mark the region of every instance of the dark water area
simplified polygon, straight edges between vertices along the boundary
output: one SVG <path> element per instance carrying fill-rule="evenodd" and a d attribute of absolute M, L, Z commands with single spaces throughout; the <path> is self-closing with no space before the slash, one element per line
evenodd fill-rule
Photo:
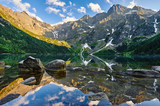
<path fill-rule="evenodd" d="M 154 66 L 160 66 L 160 56 L 132 56 L 128 57 L 118 56 L 97 56 L 91 55 L 83 57 L 76 56 L 62 55 L 14 55 L 4 54 L 0 56 L 0 61 L 5 61 L 6 65 L 13 66 L 9 69 L 1 70 L 0 73 L 0 88 L 1 90 L 19 77 L 18 74 L 18 62 L 25 59 L 29 56 L 35 57 L 40 59 L 44 65 L 53 60 L 58 59 L 63 59 L 68 64 L 66 68 L 66 73 L 55 73 L 53 74 L 49 73 L 45 73 L 45 77 L 41 79 L 41 83 L 38 85 L 25 85 L 24 87 L 28 88 L 28 92 L 27 89 L 23 92 L 17 96 L 14 94 L 5 94 L 8 95 L 16 96 L 10 100 L 6 100 L 3 104 L 4 106 L 21 105 L 19 106 L 28 105 L 35 105 L 33 106 L 42 105 L 50 106 L 53 105 L 58 105 L 63 106 L 74 105 L 76 106 L 81 105 L 85 106 L 90 105 L 110 106 L 114 105 L 127 106 L 131 106 L 135 105 L 140 106 L 160 106 L 159 98 L 160 99 L 160 78 L 139 78 L 130 76 L 123 73 L 128 69 L 150 69 Z M 103 94 L 92 98 L 92 94 L 102 93 Z M 98 98 L 104 97 L 102 100 L 98 100 Z"/>

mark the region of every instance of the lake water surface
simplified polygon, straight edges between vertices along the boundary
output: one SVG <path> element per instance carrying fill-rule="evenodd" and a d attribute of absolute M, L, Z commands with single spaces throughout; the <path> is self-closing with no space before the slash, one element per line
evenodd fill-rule
<path fill-rule="evenodd" d="M 56 105 L 62 106 L 75 105 L 73 106 L 84 105 L 82 106 L 89 105 L 111 106 L 113 105 L 130 106 L 134 105 L 141 106 L 160 106 L 159 98 L 160 100 L 160 79 L 156 78 L 138 78 L 126 75 L 123 73 L 128 69 L 151 69 L 152 66 L 160 65 L 160 56 L 132 56 L 128 57 L 116 56 L 96 56 L 92 55 L 83 57 L 64 55 L 66 56 L 52 55 L 31 55 L 32 56 L 41 60 L 44 65 L 53 60 L 57 59 L 61 59 L 65 60 L 67 64 L 67 68 L 66 72 L 60 73 L 44 73 L 43 77 L 39 85 L 30 84 L 26 85 L 20 84 L 22 85 L 15 85 L 18 86 L 17 91 L 15 89 L 9 90 L 5 93 L 7 97 L 2 99 L 0 102 L 2 104 L 5 106 L 20 105 L 20 106 L 27 105 L 34 105 L 32 106 L 43 105 L 49 106 Z M 18 73 L 18 62 L 26 58 L 30 55 L 15 55 L 4 54 L 0 56 L 0 61 L 5 61 L 6 65 L 11 65 L 12 67 L 3 71 L 0 71 L 0 87 L 1 91 L 5 86 L 6 87 L 11 83 L 19 78 Z M 105 100 L 100 100 L 96 97 L 97 100 L 93 100 L 90 96 L 97 93 L 101 93 L 107 97 Z"/>

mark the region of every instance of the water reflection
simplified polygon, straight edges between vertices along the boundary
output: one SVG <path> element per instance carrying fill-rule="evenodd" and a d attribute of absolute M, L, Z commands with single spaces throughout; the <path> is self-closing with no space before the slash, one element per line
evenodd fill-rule
<path fill-rule="evenodd" d="M 82 62 L 80 58 L 74 59 L 70 58 L 71 62 L 67 67 L 67 71 L 51 72 L 47 72 L 42 75 L 44 76 L 36 75 L 31 76 L 24 75 L 24 77 L 20 76 L 25 80 L 29 77 L 35 77 L 34 81 L 32 81 L 36 83 L 30 83 L 27 85 L 22 84 L 18 85 L 11 91 L 5 94 L 5 96 L 9 95 L 10 93 L 15 94 L 19 94 L 19 97 L 9 102 L 5 105 L 21 104 L 22 105 L 30 105 L 31 103 L 37 105 L 41 104 L 42 105 L 49 105 L 53 104 L 58 105 L 98 105 L 120 105 L 124 106 L 131 105 L 147 105 L 145 104 L 154 105 L 159 105 L 160 93 L 160 79 L 156 78 L 136 78 L 131 76 L 127 76 L 122 74 L 126 69 L 130 68 L 134 69 L 135 68 L 139 68 L 150 69 L 154 65 L 160 65 L 159 58 L 143 57 L 137 58 L 139 57 L 120 57 L 118 56 L 111 59 L 110 57 L 101 59 L 101 58 L 94 56 L 88 56 L 86 60 L 92 60 L 86 65 L 81 65 Z M 108 101 L 92 101 L 88 99 L 88 96 L 95 93 L 100 93 L 98 92 L 102 92 L 106 94 L 108 98 Z M 42 60 L 43 63 L 47 63 L 46 60 Z M 13 72 L 13 67 L 11 71 L 9 68 L 9 72 Z M 37 103 L 33 103 L 36 99 Z M 4 75 L 6 75 L 6 71 L 5 71 Z M 53 81 L 55 83 L 49 83 Z M 13 73 L 13 75 L 17 74 Z M 6 76 L 4 78 L 8 78 Z M 65 59 L 68 60 L 68 58 Z M 37 76 L 37 81 L 36 79 Z M 12 80 L 14 79 L 9 79 Z"/>
<path fill-rule="evenodd" d="M 51 82 L 52 83 L 42 86 L 41 86 L 32 91 L 30 91 L 24 96 L 20 96 L 17 98 L 3 105 L 6 106 L 11 106 L 18 105 L 16 106 L 23 105 L 35 105 L 33 106 L 42 105 L 47 105 L 51 106 L 56 105 L 60 105 L 67 106 L 71 105 L 78 106 L 76 105 L 90 106 L 94 105 L 105 106 L 112 106 L 113 104 L 108 100 L 102 100 L 98 101 L 98 100 L 95 101 L 89 100 L 90 96 L 94 94 L 91 91 L 89 94 L 85 94 L 76 88 L 74 87 L 68 87 L 61 84 L 59 84 Z M 159 100 L 156 98 L 149 101 L 141 102 L 143 103 L 134 104 L 133 101 L 127 101 L 124 103 L 119 106 L 134 106 L 132 105 L 139 106 L 143 106 L 150 105 L 159 106 L 160 104 Z"/>

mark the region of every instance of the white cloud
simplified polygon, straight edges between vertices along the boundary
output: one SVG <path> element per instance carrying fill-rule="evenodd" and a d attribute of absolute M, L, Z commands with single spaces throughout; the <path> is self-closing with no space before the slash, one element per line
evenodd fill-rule
<path fill-rule="evenodd" d="M 70 6 L 76 6 L 76 4 L 71 2 L 70 0 L 69 2 Z"/>
<path fill-rule="evenodd" d="M 26 11 L 29 16 L 34 17 L 38 20 L 42 22 L 44 21 L 40 18 L 41 17 L 35 16 L 37 15 L 28 11 Z"/>
<path fill-rule="evenodd" d="M 68 12 L 67 15 L 72 16 L 73 14 L 73 12 Z"/>
<path fill-rule="evenodd" d="M 110 5 L 111 7 L 113 5 L 111 1 L 110 0 L 106 0 Z"/>
<path fill-rule="evenodd" d="M 59 0 L 46 0 L 46 3 L 50 5 L 54 5 L 63 7 L 65 4 L 66 3 Z"/>
<path fill-rule="evenodd" d="M 54 12 L 56 14 L 60 12 L 60 10 L 55 8 L 49 7 L 47 7 L 46 10 L 49 14 L 50 13 Z"/>
<path fill-rule="evenodd" d="M 68 16 L 62 20 L 64 22 L 75 21 L 78 20 L 74 17 L 68 17 Z"/>
<path fill-rule="evenodd" d="M 43 21 L 40 17 L 36 16 L 37 15 L 33 13 L 28 10 L 31 6 L 30 4 L 25 2 L 26 3 L 22 3 L 22 0 L 6 0 L 14 4 L 15 6 L 16 11 L 22 12 L 20 11 L 26 11 L 29 16 L 34 17 L 38 20 L 43 22 Z"/>
<path fill-rule="evenodd" d="M 59 22 L 55 24 L 51 24 L 51 26 L 60 25 L 58 24 L 63 24 L 65 22 Z"/>
<path fill-rule="evenodd" d="M 72 6 L 72 2 L 70 0 L 69 2 L 70 6 Z"/>
<path fill-rule="evenodd" d="M 104 12 L 99 5 L 100 4 L 95 3 L 97 4 L 91 3 L 88 5 L 88 8 L 91 8 L 92 11 L 95 12 L 99 13 Z"/>
<path fill-rule="evenodd" d="M 17 7 L 16 10 L 23 11 L 28 11 L 28 7 L 29 8 L 32 6 L 28 3 L 22 3 L 22 1 L 20 0 L 7 0 L 12 3 Z"/>
<path fill-rule="evenodd" d="M 136 4 L 134 0 L 132 1 L 131 1 L 129 5 L 126 7 L 130 8 L 133 8 Z"/>
<path fill-rule="evenodd" d="M 78 10 L 77 8 L 78 12 L 85 13 L 86 13 L 86 8 L 84 7 L 80 7 Z"/>
<path fill-rule="evenodd" d="M 158 10 L 156 9 L 152 9 L 156 12 L 158 12 Z"/>
<path fill-rule="evenodd" d="M 60 17 L 64 18 L 66 16 L 63 14 L 59 13 Z"/>
<path fill-rule="evenodd" d="M 68 11 L 64 8 L 62 8 L 62 11 L 64 12 Z"/>
<path fill-rule="evenodd" d="M 36 13 L 37 12 L 36 8 L 32 8 L 32 10 Z"/>

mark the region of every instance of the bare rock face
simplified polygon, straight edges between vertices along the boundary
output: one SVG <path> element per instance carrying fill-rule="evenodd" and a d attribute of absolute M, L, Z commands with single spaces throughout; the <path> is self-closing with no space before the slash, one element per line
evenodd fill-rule
<path fill-rule="evenodd" d="M 91 94 L 93 95 L 88 96 L 88 99 L 92 101 L 109 101 L 109 100 L 106 94 L 102 92 L 98 92 L 100 93 Z"/>
<path fill-rule="evenodd" d="M 44 67 L 40 60 L 41 59 L 34 58 L 30 56 L 25 60 L 21 60 L 23 61 L 19 62 L 18 67 L 19 65 L 19 73 L 36 74 L 43 73 L 44 71 Z"/>
<path fill-rule="evenodd" d="M 47 71 L 64 71 L 66 68 L 66 62 L 64 60 L 60 60 L 59 59 L 52 61 L 48 63 L 45 67 Z"/>
<path fill-rule="evenodd" d="M 140 69 L 128 69 L 126 72 L 126 74 L 137 77 L 146 77 L 155 78 L 159 78 L 160 77 L 160 73 L 154 70 L 150 70 Z"/>

